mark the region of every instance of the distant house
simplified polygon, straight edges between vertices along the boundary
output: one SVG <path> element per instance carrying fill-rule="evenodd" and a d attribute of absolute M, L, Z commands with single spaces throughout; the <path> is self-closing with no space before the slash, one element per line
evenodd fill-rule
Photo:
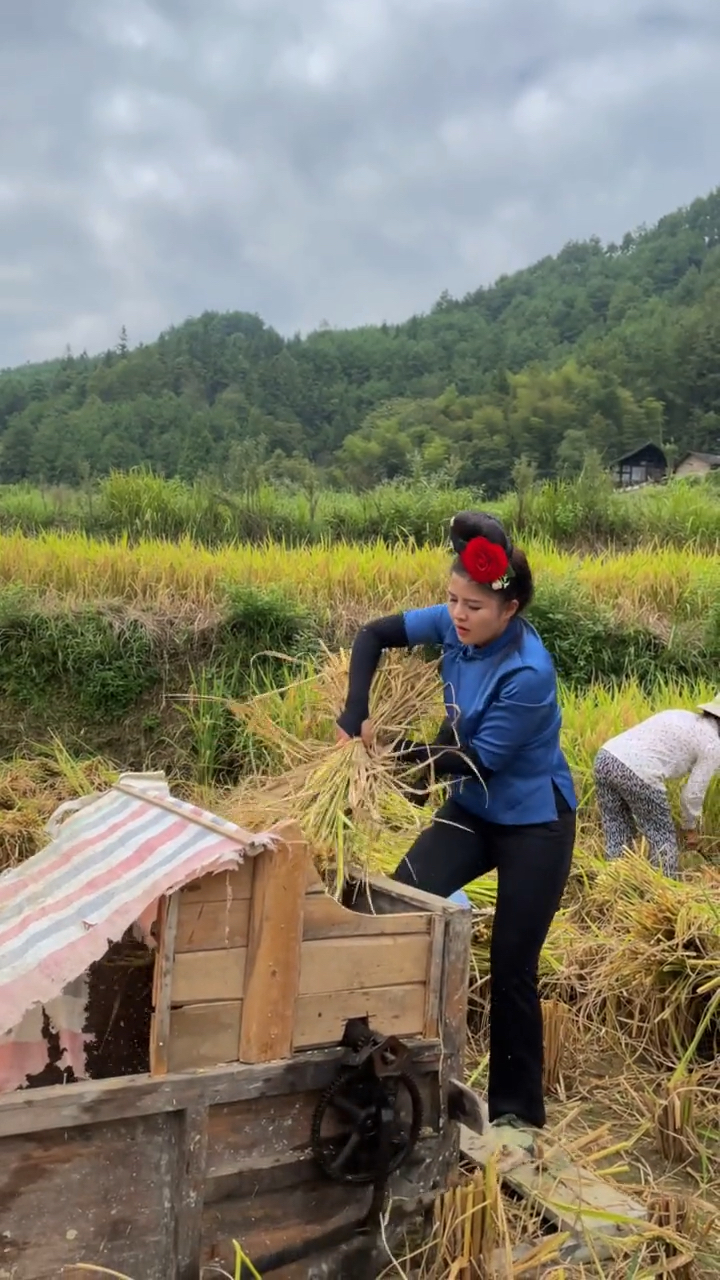
<path fill-rule="evenodd" d="M 616 485 L 622 488 L 634 487 L 650 483 L 659 483 L 667 477 L 668 469 L 667 459 L 662 449 L 653 443 L 648 442 L 617 460 L 611 465 L 610 470 Z"/>
<path fill-rule="evenodd" d="M 675 475 L 679 477 L 692 476 L 703 476 L 712 471 L 720 470 L 720 455 L 700 452 L 688 452 L 675 467 Z"/>

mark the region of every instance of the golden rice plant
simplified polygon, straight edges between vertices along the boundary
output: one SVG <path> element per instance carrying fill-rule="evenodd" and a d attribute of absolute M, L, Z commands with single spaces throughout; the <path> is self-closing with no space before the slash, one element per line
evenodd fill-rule
<path fill-rule="evenodd" d="M 568 912 L 573 926 L 558 974 L 562 987 L 574 986 L 573 998 L 582 1017 L 613 1029 L 628 1046 L 674 1068 L 680 1076 L 690 1067 L 706 1035 L 714 1033 L 720 1006 L 720 876 L 711 869 L 682 881 L 668 880 L 639 852 L 601 866 L 587 895 L 579 897 Z M 555 924 L 550 937 L 558 942 Z"/>
<path fill-rule="evenodd" d="M 60 804 L 67 800 L 104 789 L 117 775 L 108 761 L 97 758 L 77 761 L 57 739 L 53 738 L 49 746 L 33 756 L 17 756 L 0 764 L 0 872 L 30 857 L 47 843 L 46 823 Z"/>
<path fill-rule="evenodd" d="M 76 533 L 47 533 L 31 538 L 17 532 L 0 536 L 0 582 L 83 601 L 118 600 L 186 613 L 191 606 L 200 613 L 222 604 L 226 582 L 283 586 L 312 608 L 351 619 L 433 602 L 444 597 L 448 566 L 448 550 L 442 547 L 391 547 L 381 541 L 361 545 L 333 542 L 290 548 L 281 543 L 231 546 L 210 550 L 193 543 L 102 541 Z M 538 579 L 577 582 L 602 604 L 612 603 L 621 616 L 648 618 L 659 615 L 679 619 L 704 615 L 720 592 L 720 563 L 714 553 L 646 546 L 633 551 L 584 557 L 561 551 L 548 543 L 534 542 L 526 547 Z"/>
<path fill-rule="evenodd" d="M 399 769 L 391 748 L 402 737 L 429 722 L 429 712 L 436 710 L 435 725 L 443 714 L 436 669 L 418 659 L 388 654 L 375 681 L 371 703 L 371 716 L 378 744 L 369 750 L 359 739 L 337 745 L 335 724 L 347 687 L 349 653 L 330 654 L 320 672 L 281 692 L 264 692 L 245 702 L 230 704 L 232 711 L 255 740 L 276 756 L 280 776 L 246 778 L 234 794 L 228 810 L 239 823 L 254 830 L 288 815 L 297 819 L 337 893 L 341 888 L 351 861 L 357 869 L 379 869 L 371 855 L 390 825 L 407 836 L 420 829 L 417 810 L 408 797 L 413 784 L 413 770 Z M 439 793 L 442 787 L 431 782 L 431 793 Z"/>

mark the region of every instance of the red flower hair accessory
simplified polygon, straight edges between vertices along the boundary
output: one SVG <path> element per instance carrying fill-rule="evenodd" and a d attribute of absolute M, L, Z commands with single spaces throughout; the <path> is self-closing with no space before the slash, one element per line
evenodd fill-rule
<path fill-rule="evenodd" d="M 501 590 L 509 585 L 511 571 L 508 555 L 501 545 L 491 542 L 484 537 L 478 536 L 470 540 L 459 556 L 460 561 L 472 580 L 481 585 L 491 586 L 493 590 Z"/>

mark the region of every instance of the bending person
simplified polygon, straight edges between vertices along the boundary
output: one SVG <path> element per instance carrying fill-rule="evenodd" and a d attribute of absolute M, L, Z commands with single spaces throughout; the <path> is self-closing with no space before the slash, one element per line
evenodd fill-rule
<path fill-rule="evenodd" d="M 597 798 L 603 827 L 606 858 L 618 859 L 639 833 L 648 841 L 650 861 L 670 877 L 677 877 L 679 858 L 678 839 L 665 785 L 668 780 L 688 777 L 681 795 L 682 823 L 692 842 L 711 780 L 720 769 L 720 693 L 713 702 L 701 706 L 698 711 L 670 710 L 656 714 L 605 743 L 595 758 L 594 771 Z"/>
<path fill-rule="evenodd" d="M 338 722 L 339 740 L 359 735 L 369 742 L 368 706 L 372 679 L 384 649 L 441 644 L 446 711 L 460 747 L 447 746 L 447 731 L 431 746 L 403 743 L 398 750 L 402 761 L 420 766 L 432 763 L 435 776 L 451 779 L 450 796 L 395 870 L 394 880 L 446 897 L 494 868 L 499 878 L 491 944 L 489 1109 L 490 1121 L 541 1127 L 545 1124 L 543 1089 L 543 1029 L 538 987 L 538 958 L 568 879 L 575 837 L 575 797 L 571 775 L 559 743 L 561 721 L 553 662 L 534 629 L 521 616 L 533 593 L 532 575 L 525 554 L 511 545 L 500 523 L 483 513 L 465 512 L 453 518 L 450 537 L 457 555 L 450 572 L 447 602 L 381 619 L 362 627 L 352 647 L 347 702 Z"/>

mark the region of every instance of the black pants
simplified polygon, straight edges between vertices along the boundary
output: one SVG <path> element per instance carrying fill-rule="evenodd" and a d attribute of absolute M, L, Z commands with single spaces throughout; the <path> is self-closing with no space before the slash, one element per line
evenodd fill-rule
<path fill-rule="evenodd" d="M 528 1125 L 544 1126 L 542 1014 L 538 992 L 538 965 L 540 953 L 567 882 L 574 848 L 576 818 L 557 791 L 558 820 L 531 826 L 504 826 L 483 821 L 450 799 L 437 812 L 430 827 L 423 831 L 394 873 L 394 879 L 444 898 L 496 867 L 498 875 L 497 898 L 492 932 L 490 964 L 490 1054 L 488 1106 L 491 1121 L 510 1113 Z"/>

